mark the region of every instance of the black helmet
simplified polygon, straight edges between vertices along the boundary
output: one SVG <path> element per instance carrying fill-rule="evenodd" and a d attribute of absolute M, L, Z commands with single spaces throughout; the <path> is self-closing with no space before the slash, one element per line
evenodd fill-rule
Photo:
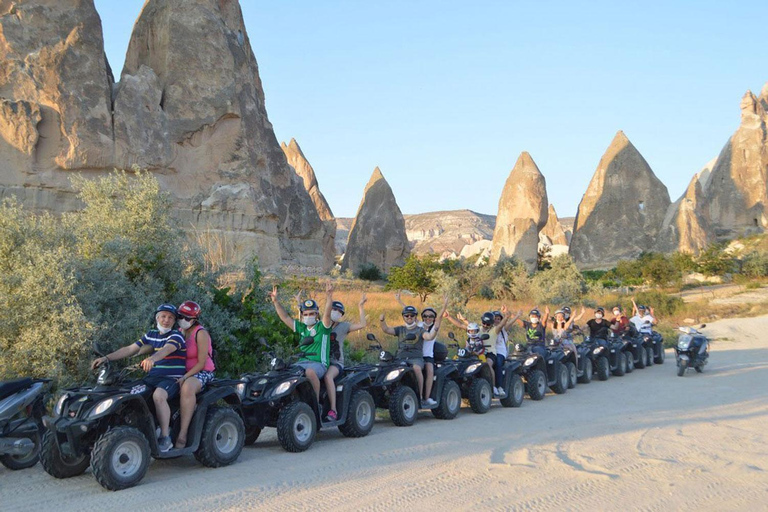
<path fill-rule="evenodd" d="M 638 305 L 637 308 L 638 310 L 642 310 L 644 311 L 648 309 L 645 305 Z"/>
<path fill-rule="evenodd" d="M 423 310 L 422 310 L 421 314 L 422 318 L 424 317 L 425 313 L 430 312 L 434 314 L 435 318 L 437 317 L 437 313 L 435 309 L 431 307 L 428 307 Z"/>
<path fill-rule="evenodd" d="M 177 308 L 172 304 L 166 303 L 164 303 L 157 307 L 155 313 L 155 317 L 158 313 L 163 312 L 169 312 L 173 314 L 175 318 L 176 317 L 178 316 Z"/>
<path fill-rule="evenodd" d="M 503 313 L 502 315 L 501 311 L 495 310 L 493 313 L 494 317 L 499 317 L 503 318 Z"/>
<path fill-rule="evenodd" d="M 300 304 L 300 310 L 301 312 L 310 311 L 319 311 L 319 309 L 318 305 L 315 301 L 311 299 L 307 299 Z"/>
<path fill-rule="evenodd" d="M 333 301 L 331 305 L 332 309 L 336 309 L 340 311 L 343 316 L 345 313 L 345 308 L 342 302 L 338 301 Z"/>
<path fill-rule="evenodd" d="M 411 306 L 405 306 L 402 311 L 402 315 L 404 315 L 408 314 L 416 316 L 418 315 L 418 311 L 415 307 Z"/>
<path fill-rule="evenodd" d="M 567 306 L 566 306 L 562 308 L 562 311 L 566 320 L 569 320 L 571 315 L 571 308 Z"/>
<path fill-rule="evenodd" d="M 532 316 L 541 317 L 541 314 L 539 310 L 537 309 L 532 309 L 529 314 L 529 316 Z"/>
<path fill-rule="evenodd" d="M 595 311 L 596 313 L 599 312 L 603 314 L 605 313 L 605 311 L 603 307 L 597 307 Z"/>
<path fill-rule="evenodd" d="M 491 312 L 484 312 L 481 318 L 481 322 L 486 325 L 493 325 L 495 318 L 494 319 L 494 314 Z"/>

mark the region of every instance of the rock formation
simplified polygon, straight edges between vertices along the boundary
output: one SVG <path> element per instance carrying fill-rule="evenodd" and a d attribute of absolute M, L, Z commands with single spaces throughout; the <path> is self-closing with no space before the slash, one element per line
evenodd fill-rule
<path fill-rule="evenodd" d="M 741 101 L 741 125 L 723 148 L 712 171 L 705 194 L 710 217 L 717 239 L 725 239 L 764 231 L 768 226 L 768 132 L 767 128 L 768 118 L 768 82 L 763 88 L 759 98 L 748 90 Z"/>
<path fill-rule="evenodd" d="M 644 251 L 660 250 L 658 239 L 666 213 L 670 205 L 669 195 L 666 187 L 655 175 L 646 161 L 623 133 L 619 130 L 603 156 L 579 205 L 569 251 L 577 265 L 583 269 L 606 268 L 613 266 L 619 259 L 634 258 Z"/>
<path fill-rule="evenodd" d="M 468 210 L 431 212 L 405 216 L 406 234 L 412 245 L 412 252 L 419 254 L 435 253 L 440 254 L 449 251 L 457 254 L 461 252 L 463 247 L 481 240 L 488 240 L 492 238 L 495 225 L 495 216 L 481 214 Z"/>
<path fill-rule="evenodd" d="M 406 236 L 405 223 L 392 191 L 378 167 L 376 167 L 366 187 L 354 221 L 351 227 L 347 246 L 342 265 L 342 270 L 350 269 L 356 273 L 366 264 L 373 264 L 386 273 L 393 266 L 402 265 L 410 252 L 409 244 Z"/>
<path fill-rule="evenodd" d="M 336 221 L 326 200 L 319 188 L 316 176 L 314 170 L 306 158 L 296 140 L 293 137 L 288 144 L 281 142 L 281 148 L 286 156 L 288 162 L 303 181 L 304 187 L 307 191 L 320 218 L 326 226 L 326 230 L 331 236 L 325 239 L 324 252 L 326 260 L 334 261 L 336 253 L 335 241 L 336 233 Z"/>
<path fill-rule="evenodd" d="M 465 246 L 462 249 L 459 255 L 460 258 L 470 258 L 474 256 L 478 256 L 478 262 L 485 258 L 490 258 L 492 244 L 492 240 L 484 239 Z"/>
<path fill-rule="evenodd" d="M 709 216 L 708 200 L 705 195 L 711 170 L 715 161 L 714 160 L 694 176 L 685 192 L 676 202 L 671 204 L 663 222 L 660 249 L 670 252 L 678 251 L 696 255 L 715 239 Z"/>
<path fill-rule="evenodd" d="M 537 264 L 539 233 L 547 223 L 548 213 L 548 203 L 546 191 L 546 181 L 531 157 L 527 152 L 523 152 L 519 157 L 506 182 L 501 196 L 493 239 L 490 262 L 494 262 L 505 256 L 513 256 L 526 265 L 529 271 L 535 271 Z"/>
<path fill-rule="evenodd" d="M 543 238 L 545 237 L 547 245 L 568 245 L 569 241 L 565 231 L 559 220 L 553 205 L 549 203 L 548 214 L 548 219 L 546 224 L 539 234 L 540 241 L 544 242 Z"/>
<path fill-rule="evenodd" d="M 16 195 L 27 207 L 59 213 L 77 208 L 66 171 L 83 170 L 90 176 L 108 173 L 114 168 L 129 169 L 134 165 L 151 170 L 173 199 L 174 211 L 184 229 L 214 233 L 224 239 L 234 262 L 255 254 L 266 267 L 289 263 L 305 267 L 329 268 L 332 263 L 322 251 L 331 234 L 322 223 L 302 182 L 286 161 L 267 117 L 258 69 L 236 0 L 148 0 L 135 24 L 120 82 L 115 84 L 104 53 L 101 23 L 92 0 L 32 0 L 25 2 L 0 2 L 0 195 Z"/>

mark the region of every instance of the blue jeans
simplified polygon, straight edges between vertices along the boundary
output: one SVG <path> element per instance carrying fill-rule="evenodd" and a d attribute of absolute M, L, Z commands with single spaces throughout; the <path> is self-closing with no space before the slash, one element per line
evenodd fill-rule
<path fill-rule="evenodd" d="M 504 356 L 497 353 L 495 360 L 495 375 L 496 387 L 502 388 L 504 384 L 503 375 L 503 371 L 506 358 Z"/>

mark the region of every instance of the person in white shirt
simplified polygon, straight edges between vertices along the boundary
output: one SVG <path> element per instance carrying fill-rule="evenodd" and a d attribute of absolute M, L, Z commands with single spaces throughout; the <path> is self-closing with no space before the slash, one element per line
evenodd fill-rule
<path fill-rule="evenodd" d="M 654 314 L 653 308 L 650 308 L 643 305 L 637 305 L 634 299 L 632 300 L 634 316 L 630 320 L 641 334 L 653 334 L 653 326 L 657 324 L 658 322 Z"/>

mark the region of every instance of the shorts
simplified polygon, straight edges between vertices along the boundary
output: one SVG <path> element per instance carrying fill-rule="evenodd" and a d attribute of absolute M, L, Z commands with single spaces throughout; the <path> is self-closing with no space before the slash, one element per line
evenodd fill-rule
<path fill-rule="evenodd" d="M 306 370 L 312 369 L 319 379 L 322 379 L 325 374 L 327 370 L 326 366 L 319 362 L 307 360 L 303 360 L 296 363 L 296 365 L 301 367 Z"/>
<path fill-rule="evenodd" d="M 145 384 L 156 389 L 163 389 L 167 392 L 169 400 L 179 395 L 180 387 L 178 380 L 181 376 L 177 377 L 157 376 L 147 376 L 141 381 Z"/>
<path fill-rule="evenodd" d="M 344 365 L 341 363 L 337 361 L 332 361 L 328 367 L 333 366 L 337 368 L 339 372 L 339 375 L 343 374 L 344 370 Z"/>
<path fill-rule="evenodd" d="M 424 358 L 422 357 L 413 357 L 405 359 L 405 361 L 409 366 L 413 366 L 417 365 L 423 369 L 424 367 Z"/>
<path fill-rule="evenodd" d="M 208 383 L 214 379 L 214 372 L 202 370 L 192 377 L 199 379 L 201 386 L 201 391 L 205 389 L 205 387 Z"/>
<path fill-rule="evenodd" d="M 435 358 L 426 356 L 422 358 L 425 364 L 427 363 L 434 364 L 434 359 Z"/>

